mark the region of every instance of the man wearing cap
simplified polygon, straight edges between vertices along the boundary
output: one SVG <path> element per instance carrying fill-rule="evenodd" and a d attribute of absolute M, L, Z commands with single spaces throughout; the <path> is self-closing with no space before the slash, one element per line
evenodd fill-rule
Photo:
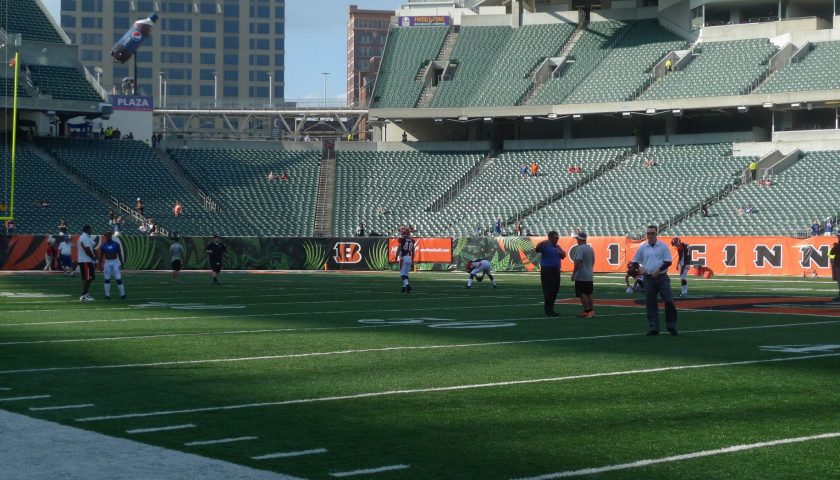
<path fill-rule="evenodd" d="M 83 302 L 89 302 L 95 299 L 89 295 L 90 284 L 95 279 L 95 268 L 96 254 L 94 250 L 94 243 L 90 236 L 91 232 L 91 228 L 88 224 L 82 227 L 82 233 L 77 241 L 78 263 L 83 284 L 82 293 L 79 300 Z"/>
<path fill-rule="evenodd" d="M 120 244 L 112 238 L 112 232 L 107 231 L 102 234 L 104 240 L 100 247 L 104 261 L 103 260 L 104 285 L 105 299 L 110 301 L 111 281 L 112 278 L 116 280 L 121 299 L 126 299 L 125 288 L 121 276 L 121 270 L 124 263 L 124 256 Z"/>
<path fill-rule="evenodd" d="M 654 336 L 659 335 L 658 296 L 661 296 L 665 304 L 666 327 L 670 334 L 676 336 L 677 313 L 672 297 L 670 281 L 667 272 L 673 262 L 670 250 L 665 243 L 657 239 L 658 230 L 657 226 L 649 225 L 646 230 L 646 241 L 642 243 L 631 261 L 640 263 L 640 271 L 644 278 L 644 286 L 646 298 L 647 316 L 649 327 L 648 336 Z"/>
<path fill-rule="evenodd" d="M 838 285 L 838 296 L 833 299 L 835 301 L 840 301 L 840 233 L 838 233 L 837 239 L 838 241 L 834 243 L 830 250 L 829 255 L 832 261 L 832 273 L 833 278 L 837 281 Z"/>
<path fill-rule="evenodd" d="M 212 242 L 207 245 L 205 251 L 208 255 L 208 259 L 211 269 L 213 278 L 211 283 L 214 285 L 219 285 L 219 276 L 222 268 L 223 258 L 227 248 L 221 243 L 221 239 L 219 235 L 215 235 Z"/>
<path fill-rule="evenodd" d="M 564 251 L 558 244 L 560 234 L 556 231 L 549 231 L 547 239 L 536 245 L 536 252 L 541 253 L 540 270 L 540 276 L 544 299 L 544 313 L 546 317 L 559 317 L 554 308 L 559 289 L 560 279 L 561 260 L 567 256 Z"/>
<path fill-rule="evenodd" d="M 575 282 L 575 293 L 580 299 L 584 311 L 577 316 L 589 319 L 594 316 L 593 296 L 594 284 L 594 276 L 593 272 L 594 268 L 595 256 L 593 248 L 587 244 L 587 234 L 583 232 L 577 232 L 574 237 L 577 241 L 577 245 L 570 251 L 570 258 L 574 263 L 571 279 Z"/>

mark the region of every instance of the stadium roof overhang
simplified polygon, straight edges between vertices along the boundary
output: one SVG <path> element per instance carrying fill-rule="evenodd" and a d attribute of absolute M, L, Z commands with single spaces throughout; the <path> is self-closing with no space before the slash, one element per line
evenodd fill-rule
<path fill-rule="evenodd" d="M 678 110 L 738 109 L 740 107 L 761 107 L 778 109 L 795 108 L 809 104 L 813 107 L 829 106 L 834 107 L 840 105 L 840 89 L 827 90 L 729 96 L 685 98 L 661 100 L 643 100 L 605 103 L 499 107 L 488 107 L 401 109 L 371 109 L 369 113 L 371 119 L 463 119 L 510 117 L 555 118 L 576 115 L 638 113 L 651 113 Z"/>

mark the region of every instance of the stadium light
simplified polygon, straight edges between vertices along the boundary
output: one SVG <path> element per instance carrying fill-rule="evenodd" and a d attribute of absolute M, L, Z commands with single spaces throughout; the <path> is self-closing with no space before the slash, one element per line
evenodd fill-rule
<path fill-rule="evenodd" d="M 747 113 L 749 109 L 748 107 L 744 106 L 738 106 L 737 109 L 739 113 Z"/>
<path fill-rule="evenodd" d="M 441 118 L 435 118 L 434 121 L 434 123 L 439 124 L 443 122 L 443 119 Z"/>
<path fill-rule="evenodd" d="M 467 121 L 468 119 L 468 117 L 466 116 L 459 116 L 458 119 L 460 121 Z"/>
<path fill-rule="evenodd" d="M 632 112 L 622 112 L 622 117 L 626 119 L 627 118 L 631 118 L 632 116 Z"/>
<path fill-rule="evenodd" d="M 531 116 L 527 116 L 523 117 L 524 122 L 528 122 L 527 123 L 533 122 L 533 117 Z"/>
<path fill-rule="evenodd" d="M 775 105 L 771 102 L 765 102 L 764 104 L 763 102 L 763 107 L 766 108 L 771 108 Z"/>
<path fill-rule="evenodd" d="M 682 110 L 680 109 L 674 109 L 673 108 L 672 113 L 675 117 L 681 117 L 682 115 Z"/>
<path fill-rule="evenodd" d="M 484 117 L 483 119 L 484 123 L 492 123 L 493 119 L 490 117 Z"/>
<path fill-rule="evenodd" d="M 797 102 L 798 103 L 791 103 L 791 107 L 794 108 L 800 108 L 801 106 L 801 104 Z"/>
<path fill-rule="evenodd" d="M 648 108 L 646 111 L 647 114 L 654 114 L 656 113 L 656 109 L 654 108 Z"/>
<path fill-rule="evenodd" d="M 547 116 L 547 118 L 551 119 L 555 119 L 557 118 L 557 114 L 555 113 L 549 113 Z"/>
<path fill-rule="evenodd" d="M 572 116 L 573 120 L 577 121 L 581 121 L 582 119 L 582 115 L 578 114 L 573 114 Z"/>

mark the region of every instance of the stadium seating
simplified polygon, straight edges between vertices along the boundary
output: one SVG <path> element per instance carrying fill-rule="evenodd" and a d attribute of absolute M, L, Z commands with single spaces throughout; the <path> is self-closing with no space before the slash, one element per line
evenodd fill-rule
<path fill-rule="evenodd" d="M 339 152 L 337 159 L 335 202 L 333 233 L 337 235 L 352 235 L 360 222 L 365 224 L 367 232 L 393 233 L 399 225 L 409 223 L 417 225 L 422 235 L 431 235 L 440 233 L 440 226 L 428 223 L 428 215 L 423 211 L 452 186 L 483 158 L 483 153 L 471 152 L 458 153 L 413 151 L 409 152 Z M 478 203 L 484 199 L 475 199 Z"/>
<path fill-rule="evenodd" d="M 442 81 L 438 85 L 435 95 L 431 102 L 431 107 L 463 107 L 471 105 L 473 97 L 490 75 L 501 53 L 509 43 L 513 29 L 509 27 L 495 26 L 479 26 L 477 27 L 462 27 L 450 59 L 451 63 L 457 64 L 457 68 L 451 79 Z"/>
<path fill-rule="evenodd" d="M 227 216 L 221 231 L 243 232 L 247 235 L 272 236 L 313 236 L 314 218 L 320 161 L 320 152 L 306 151 L 231 149 L 173 149 L 168 152 L 204 191 L 222 204 Z M 270 171 L 289 174 L 289 181 L 268 181 L 267 176 Z"/>
<path fill-rule="evenodd" d="M 602 166 L 621 155 L 623 150 L 618 148 L 579 150 L 537 150 L 505 152 L 497 158 L 457 196 L 439 212 L 427 213 L 422 216 L 421 226 L 429 225 L 436 234 L 463 236 L 475 235 L 479 224 L 485 231 L 499 215 L 505 220 L 515 217 L 518 213 L 543 201 L 592 174 Z M 520 175 L 520 167 L 535 162 L 539 165 L 539 175 L 535 177 Z M 569 174 L 570 165 L 582 166 L 582 173 Z"/>
<path fill-rule="evenodd" d="M 137 197 L 141 197 L 144 203 L 146 216 L 154 217 L 158 224 L 170 231 L 177 231 L 184 234 L 205 234 L 216 229 L 219 221 L 215 216 L 208 215 L 201 204 L 176 180 L 145 143 L 131 140 L 96 140 L 42 137 L 37 140 L 44 149 L 84 177 L 122 202 L 133 207 Z M 177 219 L 172 218 L 171 209 L 177 199 L 184 205 L 184 215 Z"/>
<path fill-rule="evenodd" d="M 423 81 L 416 79 L 416 75 L 424 65 L 435 59 L 447 33 L 449 27 L 400 28 L 396 26 L 390 30 L 379 76 L 376 82 L 373 105 L 377 108 L 410 108 L 415 106 L 423 87 Z"/>
<path fill-rule="evenodd" d="M 639 99 L 651 100 L 711 96 L 738 95 L 747 93 L 762 77 L 768 70 L 768 61 L 778 50 L 767 38 L 758 39 L 705 43 L 699 45 L 692 53 L 695 57 L 683 70 L 671 72 L 653 85 Z"/>
<path fill-rule="evenodd" d="M 0 0 L 0 15 L 2 15 L 2 28 L 9 34 L 20 33 L 24 41 L 33 41 L 53 43 L 64 43 L 63 39 L 55 29 L 41 8 L 37 5 L 35 0 Z"/>
<path fill-rule="evenodd" d="M 792 91 L 798 91 L 832 89 L 840 89 L 840 65 L 837 61 L 840 56 L 840 42 L 813 43 L 811 51 L 798 62 L 789 64 L 774 74 L 758 89 L 756 93 L 774 93 Z"/>
<path fill-rule="evenodd" d="M 86 192 L 28 148 L 25 143 L 18 143 L 16 150 L 15 189 L 15 216 L 17 232 L 27 234 L 56 234 L 58 221 L 63 218 L 70 228 L 70 233 L 78 234 L 83 225 L 90 224 L 98 234 L 109 226 L 107 214 L 110 207 L 98 198 Z M 0 150 L 4 158 L 10 158 L 10 148 L 5 144 Z"/>
<path fill-rule="evenodd" d="M 62 67 L 32 64 L 24 66 L 30 71 L 33 84 L 43 93 L 51 95 L 56 99 L 88 101 L 98 102 L 103 100 L 85 78 L 79 69 L 72 67 Z"/>
<path fill-rule="evenodd" d="M 8 96 L 10 97 L 14 95 L 14 77 L 0 77 L 0 96 Z M 24 86 L 20 82 L 18 85 L 18 97 L 27 97 L 29 96 Z"/>
<path fill-rule="evenodd" d="M 567 23 L 524 26 L 512 30 L 510 37 L 491 69 L 469 103 L 472 106 L 505 106 L 516 105 L 533 83 L 531 76 L 532 71 L 547 58 L 556 55 L 575 30 L 576 25 Z"/>
<path fill-rule="evenodd" d="M 697 214 L 678 224 L 669 231 L 677 235 L 774 235 L 791 236 L 807 232 L 814 219 L 823 222 L 827 217 L 837 215 L 840 211 L 837 200 L 840 196 L 840 151 L 817 151 L 807 153 L 795 163 L 784 171 L 770 177 L 773 182 L 773 186 L 762 186 L 755 182 L 745 184 L 711 206 L 709 218 Z M 754 210 L 752 214 L 740 214 L 737 209 L 752 206 Z"/>
<path fill-rule="evenodd" d="M 660 26 L 657 20 L 643 20 L 631 23 L 628 31 L 590 75 L 565 99 L 563 103 L 585 103 L 614 102 L 632 100 L 639 90 L 650 80 L 653 68 L 668 52 L 686 48 L 686 42 L 674 34 Z"/>
<path fill-rule="evenodd" d="M 533 232 L 544 234 L 552 229 L 563 232 L 579 227 L 591 235 L 637 235 L 649 224 L 659 225 L 699 203 L 702 199 L 717 193 L 733 181 L 733 175 L 744 167 L 744 159 L 731 156 L 731 144 L 708 144 L 710 145 L 655 146 L 630 159 L 574 192 L 527 217 L 523 221 Z M 656 160 L 656 166 L 645 167 L 645 160 Z"/>
<path fill-rule="evenodd" d="M 586 78 L 608 52 L 607 48 L 629 24 L 618 21 L 602 21 L 590 23 L 568 56 L 569 64 L 559 77 L 551 78 L 529 103 L 534 105 L 549 104 L 559 104 Z"/>

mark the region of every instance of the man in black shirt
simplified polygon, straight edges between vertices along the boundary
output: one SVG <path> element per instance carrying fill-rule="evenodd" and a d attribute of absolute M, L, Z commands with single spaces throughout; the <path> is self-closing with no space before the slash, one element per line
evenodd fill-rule
<path fill-rule="evenodd" d="M 218 277 L 221 271 L 222 266 L 223 256 L 226 251 L 226 247 L 222 245 L 219 235 L 215 235 L 212 242 L 208 244 L 205 251 L 208 255 L 208 259 L 213 275 L 213 279 L 212 284 L 217 285 L 219 284 Z"/>

